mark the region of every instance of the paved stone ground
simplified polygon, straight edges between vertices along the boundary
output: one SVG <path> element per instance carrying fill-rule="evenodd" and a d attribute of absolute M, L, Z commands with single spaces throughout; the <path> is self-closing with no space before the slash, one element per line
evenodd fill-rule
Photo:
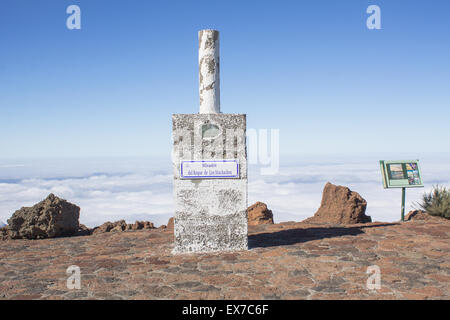
<path fill-rule="evenodd" d="M 299 223 L 286 223 L 251 227 L 249 236 L 250 250 L 232 253 L 188 255 L 172 255 L 173 235 L 171 230 L 156 229 L 102 234 L 90 236 L 39 240 L 16 240 L 0 241 L 0 299 L 428 299 L 450 299 L 450 221 L 439 219 L 431 221 L 414 221 L 396 224 L 374 223 L 349 227 L 318 225 Z M 71 265 L 78 265 L 81 269 L 81 290 L 68 290 L 66 284 L 67 278 L 66 269 Z M 365 285 L 368 278 L 367 266 L 378 265 L 381 271 L 381 290 L 368 290 Z"/>

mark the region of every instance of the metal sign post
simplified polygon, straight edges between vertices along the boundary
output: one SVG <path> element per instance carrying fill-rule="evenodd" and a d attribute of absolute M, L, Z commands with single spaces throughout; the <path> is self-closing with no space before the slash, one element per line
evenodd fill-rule
<path fill-rule="evenodd" d="M 404 186 L 402 189 L 402 197 L 401 214 L 401 221 L 404 221 L 405 209 L 405 201 L 406 193 L 406 189 Z"/>

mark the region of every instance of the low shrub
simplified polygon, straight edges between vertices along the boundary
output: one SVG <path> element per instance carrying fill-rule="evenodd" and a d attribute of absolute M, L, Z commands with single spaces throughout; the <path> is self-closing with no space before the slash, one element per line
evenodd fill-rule
<path fill-rule="evenodd" d="M 433 216 L 438 216 L 443 217 L 450 220 L 450 190 L 444 187 L 437 185 L 438 186 L 433 186 L 433 190 L 428 193 L 424 193 L 422 197 L 422 201 L 419 205 L 421 209 L 425 211 L 429 214 Z"/>

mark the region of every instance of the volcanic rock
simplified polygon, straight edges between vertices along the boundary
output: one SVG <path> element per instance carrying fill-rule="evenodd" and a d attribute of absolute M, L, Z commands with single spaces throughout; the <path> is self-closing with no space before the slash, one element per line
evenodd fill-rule
<path fill-rule="evenodd" d="M 23 238 L 32 239 L 53 238 L 54 237 L 75 235 L 79 228 L 79 218 L 80 208 L 75 205 L 57 197 L 51 193 L 47 198 L 31 207 L 23 207 L 15 212 L 8 221 L 7 232 L 9 238 L 15 239 L 19 239 Z"/>
<path fill-rule="evenodd" d="M 92 234 L 98 234 L 110 232 L 120 232 L 130 230 L 153 229 L 155 228 L 153 223 L 148 221 L 137 221 L 133 224 L 127 224 L 124 219 L 119 221 L 113 222 L 106 222 L 99 226 L 94 228 L 92 231 Z"/>
<path fill-rule="evenodd" d="M 274 223 L 273 219 L 273 215 L 272 211 L 268 209 L 266 204 L 261 202 L 256 202 L 256 203 L 249 207 L 248 207 L 247 211 L 248 215 L 248 225 L 273 224 Z"/>
<path fill-rule="evenodd" d="M 0 228 L 0 240 L 7 240 L 9 238 L 8 233 L 8 231 L 6 227 L 2 227 L 4 228 Z"/>
<path fill-rule="evenodd" d="M 114 223 L 112 224 L 114 225 L 112 229 L 109 230 L 109 232 L 120 232 L 124 231 L 128 229 L 131 229 L 131 225 L 128 225 L 125 220 L 121 220 Z"/>
<path fill-rule="evenodd" d="M 437 217 L 435 217 L 428 214 L 425 211 L 421 210 L 412 210 L 406 215 L 405 219 L 406 221 L 417 220 L 431 220 Z"/>
<path fill-rule="evenodd" d="M 313 217 L 306 219 L 305 222 L 316 223 L 345 224 L 349 224 L 366 223 L 371 222 L 371 217 L 364 214 L 368 203 L 357 193 L 344 186 L 338 186 L 328 182 L 325 186 L 323 191 L 321 205 L 320 207 Z"/>
<path fill-rule="evenodd" d="M 89 228 L 82 224 L 79 224 L 79 228 L 76 235 L 79 236 L 83 236 L 90 235 L 92 233 L 92 229 Z"/>
<path fill-rule="evenodd" d="M 126 230 L 127 226 L 127 224 L 124 219 L 119 221 L 113 222 L 108 221 L 99 226 L 94 228 L 92 232 L 92 234 L 97 234 L 102 233 L 113 232 L 122 231 Z"/>
<path fill-rule="evenodd" d="M 110 232 L 110 230 L 114 228 L 114 224 L 108 221 L 99 226 L 94 228 L 92 234 L 94 234 Z"/>
<path fill-rule="evenodd" d="M 131 226 L 131 230 L 151 229 L 153 229 L 155 228 L 153 223 L 148 221 L 137 221 L 132 225 Z"/>
<path fill-rule="evenodd" d="M 168 222 L 167 224 L 167 228 L 169 229 L 173 229 L 174 227 L 174 219 L 175 218 L 171 217 Z"/>

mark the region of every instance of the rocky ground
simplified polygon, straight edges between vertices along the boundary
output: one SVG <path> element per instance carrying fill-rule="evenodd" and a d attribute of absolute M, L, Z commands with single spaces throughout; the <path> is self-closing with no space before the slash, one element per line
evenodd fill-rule
<path fill-rule="evenodd" d="M 425 221 L 417 220 L 394 224 L 370 223 L 359 225 L 336 226 L 305 223 L 286 223 L 249 226 L 249 250 L 231 253 L 172 255 L 173 239 L 173 228 L 148 229 L 103 233 L 85 236 L 36 240 L 10 240 L 0 241 L 0 299 L 7 299 L 450 299 L 450 221 L 438 218 Z M 80 266 L 81 273 L 81 289 L 68 289 L 66 269 L 72 265 Z M 367 268 L 376 264 L 381 270 L 381 289 L 369 290 L 366 285 L 368 277 Z"/>

